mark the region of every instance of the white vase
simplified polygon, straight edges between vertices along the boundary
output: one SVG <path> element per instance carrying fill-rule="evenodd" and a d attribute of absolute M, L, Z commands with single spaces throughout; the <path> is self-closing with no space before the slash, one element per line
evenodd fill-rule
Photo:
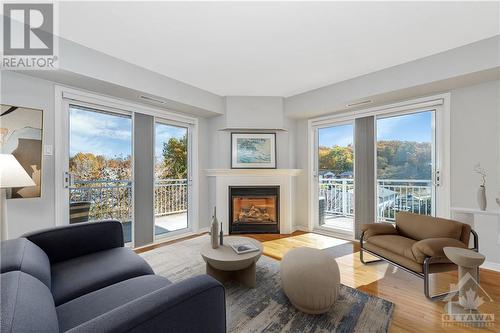
<path fill-rule="evenodd" d="M 478 190 L 477 193 L 477 200 L 479 207 L 479 209 L 485 211 L 487 206 L 486 192 L 485 187 L 484 185 L 481 185 Z"/>

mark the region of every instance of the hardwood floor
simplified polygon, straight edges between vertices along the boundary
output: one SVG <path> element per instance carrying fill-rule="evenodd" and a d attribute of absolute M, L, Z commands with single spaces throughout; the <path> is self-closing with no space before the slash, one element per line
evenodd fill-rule
<path fill-rule="evenodd" d="M 341 274 L 341 282 L 346 285 L 385 299 L 391 301 L 396 304 L 390 332 L 484 332 L 500 332 L 500 273 L 488 270 L 481 270 L 481 285 L 493 300 L 493 302 L 486 301 L 480 308 L 481 312 L 494 314 L 496 321 L 495 326 L 483 328 L 473 328 L 453 326 L 443 327 L 441 319 L 445 302 L 432 302 L 426 299 L 423 293 L 423 280 L 386 263 L 380 263 L 364 265 L 359 261 L 359 244 L 312 233 L 297 232 L 291 235 L 260 235 L 256 234 L 247 235 L 263 242 L 264 254 L 274 258 L 280 260 L 287 251 L 293 248 L 304 246 L 322 249 L 327 249 L 337 260 Z M 457 272 L 450 272 L 440 274 L 433 278 L 433 290 L 438 291 L 445 291 L 449 289 L 449 284 L 457 282 Z"/>

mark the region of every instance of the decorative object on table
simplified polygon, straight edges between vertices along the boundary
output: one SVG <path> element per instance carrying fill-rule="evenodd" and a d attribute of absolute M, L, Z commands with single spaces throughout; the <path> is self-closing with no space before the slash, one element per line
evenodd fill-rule
<path fill-rule="evenodd" d="M 224 237 L 223 233 L 222 222 L 220 224 L 220 236 L 219 234 L 220 244 L 221 246 L 224 245 L 223 238 Z"/>
<path fill-rule="evenodd" d="M 219 247 L 218 237 L 219 233 L 219 224 L 216 215 L 216 207 L 214 207 L 214 214 L 212 218 L 211 231 L 210 229 L 211 242 L 212 248 L 215 249 Z"/>
<path fill-rule="evenodd" d="M 444 247 L 443 250 L 446 257 L 458 266 L 458 296 L 459 303 L 462 308 L 466 310 L 478 310 L 473 307 L 477 304 L 470 304 L 468 295 L 473 296 L 473 301 L 478 294 L 479 280 L 479 267 L 485 260 L 485 256 L 477 252 L 468 249 L 452 247 Z M 457 313 L 457 309 L 453 307 L 451 300 L 454 297 L 449 297 L 449 304 L 452 308 L 448 309 L 449 313 Z"/>
<path fill-rule="evenodd" d="M 478 164 L 474 166 L 474 171 L 480 175 L 481 177 L 481 184 L 477 192 L 477 200 L 480 210 L 481 210 L 485 211 L 487 206 L 486 191 L 486 172 L 484 168 L 483 169 L 479 163 Z"/>
<path fill-rule="evenodd" d="M 236 169 L 241 169 L 276 168 L 276 133 L 231 133 L 231 168 Z"/>
<path fill-rule="evenodd" d="M 236 282 L 228 282 L 224 284 L 225 290 L 227 317 L 227 332 L 264 332 L 272 330 L 274 332 L 288 332 L 292 331 L 313 333 L 336 332 L 388 332 L 391 323 L 391 319 L 395 305 L 388 301 L 361 291 L 341 284 L 337 300 L 328 313 L 312 317 L 297 310 L 287 299 L 280 286 L 280 261 L 264 255 L 256 263 L 257 282 L 255 288 L 249 289 Z M 190 277 L 205 273 L 206 263 L 199 254 L 202 249 L 207 246 L 208 235 L 203 235 L 141 253 L 142 257 L 151 264 L 154 270 L 174 283 L 182 281 Z M 327 252 L 331 259 L 335 258 L 337 251 Z M 232 236 L 226 236 L 226 245 Z M 349 249 L 353 248 L 349 243 Z M 184 254 L 179 257 L 178 253 Z"/>
<path fill-rule="evenodd" d="M 7 189 L 35 186 L 35 182 L 30 177 L 22 166 L 12 154 L 0 154 L 0 194 L 1 206 L 0 204 L 1 212 L 0 220 L 1 226 L 1 239 L 4 240 L 8 238 L 7 212 L 7 207 L 6 203 L 7 195 Z"/>
<path fill-rule="evenodd" d="M 259 251 L 259 248 L 249 242 L 239 243 L 241 242 L 237 242 L 229 244 L 232 249 L 238 254 L 243 254 L 256 251 Z"/>
<path fill-rule="evenodd" d="M 33 198 L 41 196 L 42 147 L 42 134 L 43 112 L 42 110 L 6 105 L 1 105 L 0 116 L 0 153 L 7 154 L 12 154 L 34 182 L 35 186 L 24 187 L 20 186 L 13 187 L 7 194 L 7 199 L 16 198 Z"/>
<path fill-rule="evenodd" d="M 305 247 L 291 249 L 284 256 L 281 262 L 281 274 L 282 288 L 292 304 L 299 310 L 308 314 L 319 314 L 327 312 L 335 302 L 339 293 L 340 279 L 340 274 L 338 264 L 322 250 Z"/>
<path fill-rule="evenodd" d="M 212 249 L 207 245 L 201 249 L 201 255 L 206 263 L 206 273 L 223 283 L 230 280 L 235 280 L 247 287 L 254 288 L 256 283 L 255 264 L 262 255 L 263 248 L 261 243 L 257 240 L 244 237 L 239 237 L 231 236 L 226 239 L 228 243 L 252 243 L 259 251 L 237 255 L 230 246 L 222 246 L 218 249 Z"/>

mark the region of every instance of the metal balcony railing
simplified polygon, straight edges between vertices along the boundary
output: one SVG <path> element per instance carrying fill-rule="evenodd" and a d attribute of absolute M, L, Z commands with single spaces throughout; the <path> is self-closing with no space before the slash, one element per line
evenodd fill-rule
<path fill-rule="evenodd" d="M 428 180 L 398 179 L 381 179 L 377 181 L 377 217 L 379 221 L 394 221 L 396 211 L 406 211 L 421 214 L 432 215 L 432 182 Z M 321 213 L 326 214 L 340 216 L 354 216 L 354 179 L 331 179 L 319 178 L 319 193 Z"/>
<path fill-rule="evenodd" d="M 86 201 L 91 202 L 89 216 L 89 220 L 94 220 L 116 219 L 124 222 L 131 221 L 132 213 L 132 182 L 129 180 L 93 180 L 89 181 L 79 180 L 75 180 L 69 188 L 70 203 Z M 167 179 L 156 181 L 154 189 L 155 215 L 158 217 L 187 211 L 188 197 L 188 186 L 187 179 Z"/>

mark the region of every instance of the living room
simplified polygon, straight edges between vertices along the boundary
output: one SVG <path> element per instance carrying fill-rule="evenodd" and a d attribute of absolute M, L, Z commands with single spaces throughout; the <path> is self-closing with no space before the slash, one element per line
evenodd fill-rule
<path fill-rule="evenodd" d="M 500 311 L 500 2 L 490 2 L 70 2 L 15 2 L 2 2 L 3 38 L 0 127 L 1 253 L 1 328 L 12 332 L 498 332 Z"/>

